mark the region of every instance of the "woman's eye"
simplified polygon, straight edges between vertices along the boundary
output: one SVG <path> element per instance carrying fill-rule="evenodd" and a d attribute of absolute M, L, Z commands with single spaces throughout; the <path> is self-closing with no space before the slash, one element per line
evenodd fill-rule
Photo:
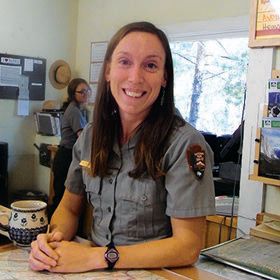
<path fill-rule="evenodd" d="M 120 64 L 125 66 L 130 65 L 131 65 L 131 64 L 130 60 L 126 59 L 120 59 L 119 62 Z"/>
<path fill-rule="evenodd" d="M 146 68 L 150 71 L 156 71 L 158 68 L 157 64 L 156 64 L 152 62 L 146 64 Z"/>

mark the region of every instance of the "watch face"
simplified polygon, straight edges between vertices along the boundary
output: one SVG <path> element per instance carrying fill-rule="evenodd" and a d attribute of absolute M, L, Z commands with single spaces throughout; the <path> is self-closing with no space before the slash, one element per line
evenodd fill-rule
<path fill-rule="evenodd" d="M 108 250 L 105 255 L 106 260 L 107 260 L 112 263 L 115 263 L 119 258 L 119 254 L 117 250 L 113 248 L 112 248 Z"/>

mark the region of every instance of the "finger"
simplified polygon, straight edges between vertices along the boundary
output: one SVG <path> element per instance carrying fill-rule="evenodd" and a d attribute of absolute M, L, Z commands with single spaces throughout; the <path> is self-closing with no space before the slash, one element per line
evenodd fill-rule
<path fill-rule="evenodd" d="M 53 234 L 52 232 L 49 241 L 48 239 L 49 243 L 51 241 L 62 241 L 63 239 L 63 234 L 60 232 L 53 232 Z"/>
<path fill-rule="evenodd" d="M 30 254 L 29 257 L 29 266 L 32 270 L 37 271 L 46 270 L 50 270 L 51 268 L 52 267 L 46 264 L 41 262 L 34 258 L 32 254 Z"/>
<path fill-rule="evenodd" d="M 61 246 L 61 242 L 59 242 L 53 241 L 55 242 L 51 242 L 47 244 L 54 250 L 60 247 Z"/>
<path fill-rule="evenodd" d="M 45 236 L 39 236 L 38 234 L 37 241 L 37 246 L 38 246 L 40 251 L 44 252 L 44 254 L 45 254 L 51 258 L 55 260 L 58 260 L 59 256 L 56 253 L 47 242 Z"/>
<path fill-rule="evenodd" d="M 53 249 L 50 250 L 54 252 L 54 257 L 50 256 L 50 255 L 45 253 L 45 251 L 40 248 L 40 246 L 37 241 L 35 241 L 31 243 L 31 250 L 30 255 L 32 255 L 35 259 L 39 260 L 39 261 L 51 266 L 56 266 L 58 258 L 59 258 L 56 252 L 55 253 Z"/>

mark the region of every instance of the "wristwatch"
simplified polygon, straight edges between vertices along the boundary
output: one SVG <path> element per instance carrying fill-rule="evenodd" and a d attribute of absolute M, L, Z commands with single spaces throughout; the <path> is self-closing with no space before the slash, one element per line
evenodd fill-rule
<path fill-rule="evenodd" d="M 107 249 L 104 255 L 104 257 L 108 265 L 107 269 L 110 270 L 112 270 L 114 267 L 119 258 L 119 253 L 115 247 L 113 242 L 111 242 L 107 245 Z"/>

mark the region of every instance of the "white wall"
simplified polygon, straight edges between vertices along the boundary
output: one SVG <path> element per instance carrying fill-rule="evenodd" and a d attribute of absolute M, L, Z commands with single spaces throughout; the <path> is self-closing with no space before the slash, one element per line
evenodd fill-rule
<path fill-rule="evenodd" d="M 51 64 L 58 59 L 65 59 L 70 65 L 73 70 L 75 65 L 76 39 L 78 4 L 77 0 L 0 0 L 0 52 L 5 53 L 28 56 L 47 58 L 47 73 Z M 37 188 L 34 185 L 34 151 L 33 142 L 34 144 L 35 131 L 32 113 L 41 109 L 42 101 L 30 101 L 30 115 L 26 117 L 20 117 L 16 115 L 17 105 L 17 101 L 0 99 L 0 141 L 8 142 L 9 148 L 8 168 L 9 178 L 9 190 L 28 188 Z M 58 91 L 50 85 L 47 74 L 46 80 L 46 99 L 62 99 L 65 94 L 64 90 Z"/>

